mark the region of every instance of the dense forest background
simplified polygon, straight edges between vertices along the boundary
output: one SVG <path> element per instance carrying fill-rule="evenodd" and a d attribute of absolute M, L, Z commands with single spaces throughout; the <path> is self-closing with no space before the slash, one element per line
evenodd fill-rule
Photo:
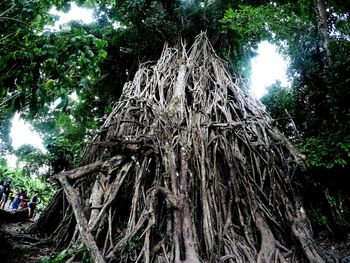
<path fill-rule="evenodd" d="M 15 180 L 35 174 L 43 164 L 49 169 L 42 177 L 47 177 L 63 170 L 69 170 L 77 165 L 83 150 L 110 112 L 114 103 L 119 97 L 125 82 L 132 79 L 140 63 L 155 60 L 159 57 L 165 43 L 176 45 L 182 40 L 191 43 L 199 32 L 206 30 L 216 52 L 226 61 L 229 68 L 248 80 L 250 76 L 250 61 L 256 54 L 257 45 L 263 40 L 267 40 L 277 46 L 280 52 L 290 60 L 288 75 L 291 82 L 291 88 L 283 88 L 278 82 L 271 86 L 267 95 L 261 99 L 281 130 L 305 155 L 310 168 L 308 172 L 305 198 L 308 202 L 310 216 L 316 229 L 327 229 L 333 233 L 348 233 L 350 229 L 349 163 L 350 159 L 350 30 L 349 14 L 350 4 L 346 1 L 337 0 L 251 1 L 196 1 L 150 1 L 117 0 L 101 1 L 88 0 L 74 1 L 79 5 L 94 8 L 95 21 L 88 25 L 77 22 L 71 22 L 59 31 L 50 31 L 44 27 L 53 24 L 58 18 L 48 13 L 54 5 L 59 11 L 68 11 L 71 0 L 40 1 L 4 0 L 0 2 L 0 153 L 1 177 Z M 9 132 L 12 118 L 17 111 L 22 118 L 30 122 L 41 135 L 47 149 L 46 153 L 26 144 L 15 151 L 12 147 Z M 12 170 L 8 167 L 4 156 L 13 153 L 25 164 L 23 169 Z M 72 93 L 78 95 L 73 99 Z"/>

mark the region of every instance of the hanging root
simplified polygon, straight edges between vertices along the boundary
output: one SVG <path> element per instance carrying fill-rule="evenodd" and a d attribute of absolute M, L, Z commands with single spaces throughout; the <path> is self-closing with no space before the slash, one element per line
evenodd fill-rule
<path fill-rule="evenodd" d="M 85 244 L 96 262 L 192 262 L 262 262 L 324 262 L 312 238 L 306 215 L 300 212 L 302 208 L 298 196 L 298 192 L 292 179 L 297 170 L 304 167 L 303 158 L 276 128 L 260 103 L 246 92 L 240 79 L 229 74 L 223 62 L 216 56 L 205 35 L 200 34 L 190 50 L 165 48 L 157 64 L 141 66 L 133 81 L 125 84 L 122 95 L 104 124 L 84 153 L 80 167 L 54 176 L 62 185 L 64 192 L 59 198 L 66 205 L 58 228 L 52 233 L 51 237 L 65 237 L 65 243 L 74 246 Z M 296 257 L 294 251 L 302 251 Z"/>

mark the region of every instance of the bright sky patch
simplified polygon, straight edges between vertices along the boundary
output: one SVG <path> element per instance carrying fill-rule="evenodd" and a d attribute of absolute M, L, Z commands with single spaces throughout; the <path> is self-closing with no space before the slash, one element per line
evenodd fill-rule
<path fill-rule="evenodd" d="M 30 124 L 21 119 L 19 114 L 17 113 L 16 113 L 12 120 L 12 126 L 10 131 L 10 135 L 12 140 L 12 146 L 16 149 L 20 147 L 21 145 L 25 144 L 29 144 L 39 149 L 43 152 L 47 151 L 44 146 L 41 138 L 37 132 L 33 131 L 33 130 Z"/>
<path fill-rule="evenodd" d="M 257 49 L 258 56 L 252 59 L 252 72 L 251 81 L 253 92 L 259 99 L 267 93 L 266 87 L 270 86 L 278 80 L 280 81 L 282 86 L 287 86 L 289 85 L 286 74 L 287 66 L 287 62 L 277 51 L 276 47 L 268 42 L 263 40 L 258 46 L 258 51 Z"/>
<path fill-rule="evenodd" d="M 60 30 L 60 25 L 62 25 L 69 22 L 74 20 L 77 21 L 81 21 L 86 24 L 92 23 L 94 20 L 93 15 L 93 11 L 94 10 L 85 8 L 79 7 L 73 2 L 72 1 L 70 11 L 66 13 L 59 11 L 54 7 L 49 11 L 50 14 L 59 16 L 59 20 L 55 22 L 55 26 L 46 27 L 47 29 L 56 31 Z"/>

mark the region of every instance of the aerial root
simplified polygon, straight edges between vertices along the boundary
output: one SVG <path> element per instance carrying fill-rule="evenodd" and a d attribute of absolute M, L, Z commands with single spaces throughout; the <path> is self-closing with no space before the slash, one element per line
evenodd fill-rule
<path fill-rule="evenodd" d="M 232 77 L 221 60 L 216 56 L 206 37 L 202 33 L 188 52 L 183 45 L 180 49 L 165 48 L 157 64 L 152 66 L 145 65 L 137 72 L 133 81 L 125 84 L 122 95 L 98 133 L 86 149 L 78 168 L 55 175 L 53 179 L 61 183 L 64 193 L 54 199 L 55 204 L 43 214 L 52 222 L 56 220 L 54 210 L 62 211 L 57 228 L 50 233 L 54 240 L 66 239 L 73 247 L 84 243 L 95 259 L 110 262 L 146 262 L 191 263 L 208 262 L 253 263 L 302 261 L 323 262 L 317 247 L 313 242 L 306 215 L 298 216 L 301 205 L 295 175 L 304 165 L 303 158 L 290 143 L 275 127 L 260 102 L 247 94 L 239 77 Z M 303 252 L 292 259 L 294 247 L 301 247 Z M 38 229 L 44 228 L 37 224 Z"/>
<path fill-rule="evenodd" d="M 310 223 L 307 218 L 297 218 L 299 219 L 295 219 L 292 225 L 292 231 L 294 236 L 298 241 L 299 242 L 304 253 L 310 263 L 321 263 L 326 262 L 320 254 L 319 250 L 312 236 L 312 232 L 311 228 Z"/>
<path fill-rule="evenodd" d="M 101 254 L 97 245 L 89 229 L 88 223 L 84 215 L 82 206 L 79 199 L 80 195 L 78 191 L 71 186 L 68 181 L 66 176 L 60 176 L 58 179 L 62 186 L 67 197 L 67 199 L 71 206 L 76 219 L 80 234 L 84 243 L 89 250 L 95 262 L 104 263 L 105 261 Z"/>

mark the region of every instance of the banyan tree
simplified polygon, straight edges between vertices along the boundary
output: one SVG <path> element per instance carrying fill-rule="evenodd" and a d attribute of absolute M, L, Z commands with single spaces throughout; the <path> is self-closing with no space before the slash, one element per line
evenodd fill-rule
<path fill-rule="evenodd" d="M 33 229 L 47 232 L 57 246 L 73 246 L 85 245 L 96 262 L 254 262 L 324 262 L 323 257 L 312 238 L 312 231 L 300 199 L 297 186 L 297 173 L 304 168 L 303 158 L 288 140 L 278 130 L 260 102 L 249 94 L 242 80 L 228 71 L 226 65 L 215 53 L 203 32 L 188 50 L 184 44 L 177 48 L 165 47 L 158 62 L 142 64 L 131 82 L 125 84 L 121 97 L 104 123 L 84 152 L 79 167 L 52 176 L 62 187 Z"/>

